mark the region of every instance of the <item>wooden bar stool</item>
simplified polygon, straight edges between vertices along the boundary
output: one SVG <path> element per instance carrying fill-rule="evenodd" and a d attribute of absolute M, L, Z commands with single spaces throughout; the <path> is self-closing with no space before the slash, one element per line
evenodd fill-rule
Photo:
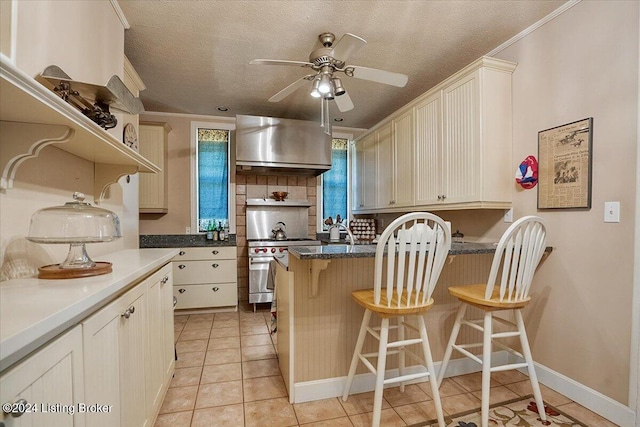
<path fill-rule="evenodd" d="M 454 349 L 482 365 L 482 401 L 481 405 L 482 427 L 488 427 L 491 372 L 502 371 L 527 367 L 533 392 L 541 420 L 546 422 L 546 415 L 528 341 L 521 311 L 530 301 L 529 292 L 534 274 L 544 252 L 546 243 L 546 228 L 542 219 L 534 216 L 526 216 L 513 223 L 504 234 L 498 243 L 487 283 L 478 285 L 452 286 L 447 289 L 451 294 L 459 299 L 460 303 L 450 339 L 447 346 L 438 376 L 438 385 L 442 383 L 451 354 Z M 524 362 L 491 367 L 492 345 L 523 358 Z M 483 343 L 456 344 L 456 340 L 462 324 L 483 332 Z M 522 353 L 494 340 L 500 338 L 505 338 L 519 336 Z M 465 314 L 468 306 L 476 307 L 484 311 L 483 319 L 465 320 Z M 492 328 L 492 319 L 516 330 L 493 333 Z M 516 324 L 502 318 L 492 315 L 497 312 L 509 311 L 513 311 Z M 469 349 L 482 347 L 482 357 L 472 353 Z"/>
<path fill-rule="evenodd" d="M 429 376 L 439 426 L 444 427 L 444 420 L 424 316 L 433 304 L 432 294 L 451 246 L 451 231 L 442 219 L 430 213 L 417 212 L 404 215 L 391 223 L 383 232 L 376 247 L 374 288 L 354 291 L 351 297 L 365 309 L 342 400 L 347 400 L 359 360 L 376 376 L 372 425 L 376 427 L 380 425 L 383 389 L 386 384 L 399 383 L 402 393 L 406 382 Z M 386 356 L 399 354 L 399 376 L 385 379 Z M 405 356 L 415 357 L 426 368 L 426 372 L 405 373 Z M 367 333 L 379 341 L 378 353 L 361 354 Z M 424 360 L 406 347 L 416 344 L 421 344 Z M 381 327 L 369 327 L 372 312 L 381 318 Z M 398 329 L 398 341 L 389 342 L 389 329 Z M 405 328 L 418 333 L 418 338 L 405 339 Z M 414 316 L 417 320 L 418 328 L 405 322 L 405 317 Z M 386 279 L 383 286 L 383 264 L 386 264 Z M 389 326 L 390 318 L 397 319 L 397 325 Z M 377 357 L 377 367 L 369 361 L 373 357 Z"/>

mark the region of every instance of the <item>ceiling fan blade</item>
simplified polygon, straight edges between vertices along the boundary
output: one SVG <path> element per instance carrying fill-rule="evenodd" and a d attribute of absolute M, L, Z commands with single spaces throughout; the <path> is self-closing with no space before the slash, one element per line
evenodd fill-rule
<path fill-rule="evenodd" d="M 344 69 L 346 75 L 356 78 L 400 87 L 404 87 L 408 81 L 408 76 L 403 74 L 381 70 L 358 66 L 349 66 Z"/>
<path fill-rule="evenodd" d="M 288 96 L 301 87 L 310 82 L 309 79 L 315 77 L 315 74 L 311 74 L 301 78 L 297 80 L 274 95 L 267 100 L 270 102 L 278 102 Z"/>
<path fill-rule="evenodd" d="M 248 64 L 255 65 L 280 65 L 295 66 L 306 67 L 310 67 L 314 64 L 307 62 L 299 61 L 281 60 L 259 59 L 254 59 Z"/>
<path fill-rule="evenodd" d="M 334 51 L 333 55 L 338 61 L 346 62 L 348 59 L 350 57 L 363 47 L 367 42 L 363 39 L 355 35 L 349 33 L 345 33 L 340 39 L 333 47 Z"/>
<path fill-rule="evenodd" d="M 354 107 L 354 105 L 350 97 L 346 91 L 345 93 L 339 96 L 335 96 L 334 99 L 335 102 L 337 107 L 340 112 L 344 112 L 352 110 Z"/>

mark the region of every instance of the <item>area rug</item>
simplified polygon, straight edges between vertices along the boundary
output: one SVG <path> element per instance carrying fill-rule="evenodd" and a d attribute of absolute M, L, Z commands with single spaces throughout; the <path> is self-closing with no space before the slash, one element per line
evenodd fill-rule
<path fill-rule="evenodd" d="M 537 406 L 532 395 L 529 395 L 490 406 L 489 417 L 489 426 L 522 427 L 555 426 L 556 427 L 589 427 L 587 425 L 564 413 L 545 402 L 545 409 L 547 416 L 547 423 L 540 422 Z M 481 427 L 481 414 L 479 409 L 445 417 L 446 427 Z M 411 427 L 418 427 L 422 426 L 437 427 L 436 419 L 431 421 L 412 425 Z"/>

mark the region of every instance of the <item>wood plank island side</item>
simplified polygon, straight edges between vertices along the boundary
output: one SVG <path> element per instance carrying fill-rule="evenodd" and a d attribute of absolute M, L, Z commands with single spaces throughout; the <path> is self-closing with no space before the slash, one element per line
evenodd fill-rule
<path fill-rule="evenodd" d="M 313 296 L 313 260 L 323 259 L 322 251 L 331 246 L 324 246 L 315 248 L 315 254 L 304 254 L 305 248 L 298 248 L 289 255 L 288 271 L 280 266 L 276 275 L 278 320 L 278 347 L 280 367 L 285 379 L 291 403 L 295 403 L 341 396 L 364 311 L 351 297 L 351 291 L 373 287 L 375 245 L 369 255 L 365 256 L 366 249 L 360 248 L 354 257 L 347 255 L 340 257 L 338 248 L 326 249 L 330 263 L 317 276 L 317 295 Z M 446 263 L 433 296 L 436 304 L 426 315 L 429 337 L 434 361 L 441 361 L 453 323 L 458 300 L 448 294 L 447 288 L 451 285 L 482 283 L 488 278 L 494 250 L 493 245 L 483 245 L 483 249 L 468 250 L 452 248 L 453 255 Z M 352 394 L 373 390 L 373 377 L 361 363 L 356 376 L 352 390 Z M 459 335 L 468 342 L 477 342 L 482 337 L 475 331 L 464 330 Z M 365 343 L 365 352 L 377 352 L 376 341 L 368 337 Z M 386 370 L 397 369 L 397 357 L 389 357 Z M 407 358 L 407 366 L 417 364 L 411 358 Z M 395 340 L 395 329 L 389 336 Z M 419 348 L 413 351 L 421 354 Z"/>

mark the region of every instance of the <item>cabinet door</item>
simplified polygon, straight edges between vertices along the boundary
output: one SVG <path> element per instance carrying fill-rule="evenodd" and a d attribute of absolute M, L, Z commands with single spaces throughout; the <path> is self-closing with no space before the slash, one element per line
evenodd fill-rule
<path fill-rule="evenodd" d="M 376 178 L 371 180 L 377 183 L 377 208 L 384 208 L 392 207 L 394 198 L 393 189 L 394 165 L 394 155 L 391 123 L 388 123 L 376 131 L 377 139 L 377 158 L 378 156 L 377 171 Z"/>
<path fill-rule="evenodd" d="M 479 126 L 480 109 L 479 102 L 479 86 L 478 71 L 477 71 L 451 84 L 443 90 L 444 125 L 443 132 L 442 157 L 442 195 L 445 203 L 453 203 L 479 201 L 482 176 L 480 131 Z"/>
<path fill-rule="evenodd" d="M 26 409 L 25 413 L 17 418 L 0 411 L 0 424 L 6 427 L 28 426 L 77 427 L 92 424 L 85 424 L 84 413 L 79 413 L 77 405 L 90 402 L 84 395 L 83 378 L 82 337 L 81 326 L 76 327 L 48 344 L 24 361 L 0 377 L 0 403 L 16 403 L 16 410 Z M 103 404 L 100 400 L 91 402 Z"/>
<path fill-rule="evenodd" d="M 141 213 L 164 213 L 168 212 L 168 177 L 167 169 L 168 163 L 168 126 L 162 123 L 152 124 L 147 124 L 141 123 L 139 127 L 139 152 L 153 163 L 157 165 L 161 170 L 158 174 L 140 174 L 139 187 L 139 209 Z"/>
<path fill-rule="evenodd" d="M 166 336 L 167 312 L 173 309 L 173 295 L 167 293 L 166 289 L 171 287 L 170 279 L 171 267 L 166 266 L 144 281 L 148 285 L 146 290 L 147 298 L 147 319 L 148 327 L 146 335 L 145 355 L 148 371 L 145 376 L 146 386 L 146 414 L 154 414 L 159 411 L 164 395 L 164 386 L 167 380 L 166 376 L 168 367 L 171 363 L 174 356 L 173 349 L 173 339 Z M 170 339 L 170 346 L 165 342 Z M 173 321 L 170 325 L 173 329 Z"/>
<path fill-rule="evenodd" d="M 441 143 L 442 139 L 441 124 L 442 112 L 440 91 L 429 97 L 415 107 L 415 205 L 422 205 L 433 204 L 439 201 L 438 197 L 441 193 L 440 175 L 441 171 Z"/>
<path fill-rule="evenodd" d="M 376 195 L 377 191 L 376 186 L 377 156 L 376 135 L 374 131 L 360 140 L 356 143 L 356 153 L 353 182 L 354 180 L 354 192 L 356 196 L 354 206 L 354 210 L 372 209 L 376 207 Z"/>
<path fill-rule="evenodd" d="M 175 366 L 174 333 L 174 319 L 173 296 L 173 284 L 172 271 L 168 270 L 166 274 L 161 281 L 163 312 L 163 343 L 164 347 L 163 352 L 165 356 L 165 362 L 164 381 L 168 385 L 173 375 Z"/>
<path fill-rule="evenodd" d="M 414 178 L 413 166 L 414 160 L 413 114 L 412 109 L 392 121 L 393 129 L 394 164 L 393 199 L 393 207 L 413 206 L 414 202 L 414 186 L 413 182 Z"/>
<path fill-rule="evenodd" d="M 363 192 L 364 178 L 364 145 L 363 141 L 358 141 L 353 145 L 352 152 L 352 172 L 351 176 L 352 190 L 353 210 L 360 210 L 364 205 L 364 196 Z"/>
<path fill-rule="evenodd" d="M 88 402 L 97 402 L 113 406 L 113 411 L 108 413 L 86 413 L 86 424 L 91 427 L 134 426 L 144 426 L 146 421 L 145 411 L 145 369 L 144 365 L 145 333 L 145 321 L 144 286 L 139 285 L 83 322 L 83 342 L 85 350 L 84 360 L 85 368 L 85 394 Z"/>

